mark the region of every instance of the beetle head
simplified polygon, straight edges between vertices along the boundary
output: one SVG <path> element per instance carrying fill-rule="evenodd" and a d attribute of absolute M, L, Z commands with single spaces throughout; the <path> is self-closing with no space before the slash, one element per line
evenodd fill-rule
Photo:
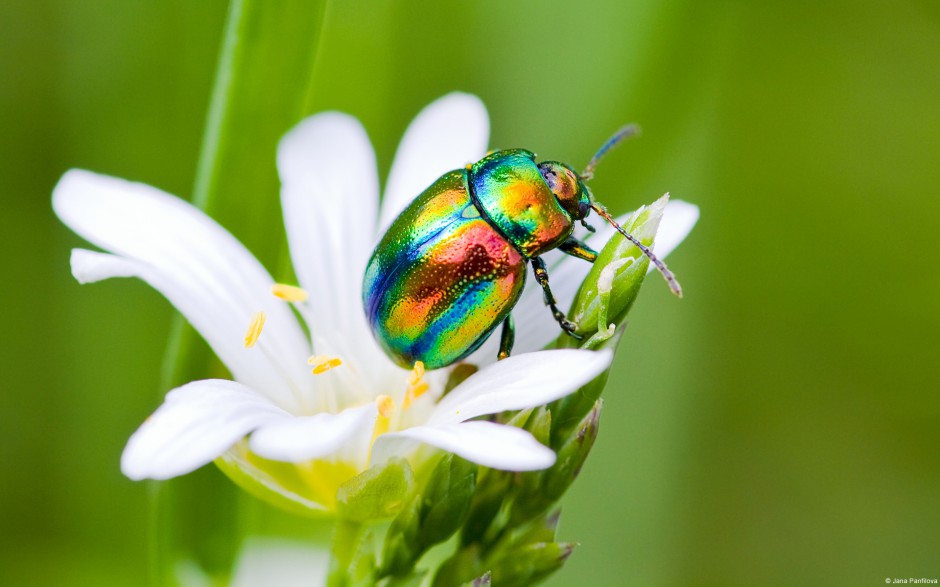
<path fill-rule="evenodd" d="M 541 175 L 562 207 L 571 217 L 575 221 L 584 219 L 590 211 L 591 201 L 589 193 L 580 176 L 568 165 L 558 162 L 543 162 L 538 165 Z"/>

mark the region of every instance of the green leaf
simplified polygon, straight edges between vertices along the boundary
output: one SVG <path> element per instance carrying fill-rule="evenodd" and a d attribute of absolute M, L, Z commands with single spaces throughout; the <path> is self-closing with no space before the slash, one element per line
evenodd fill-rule
<path fill-rule="evenodd" d="M 384 464 L 373 466 L 340 486 L 337 492 L 337 513 L 339 517 L 356 522 L 376 521 L 393 516 L 401 511 L 413 489 L 414 482 L 412 470 L 404 459 L 393 459 Z"/>

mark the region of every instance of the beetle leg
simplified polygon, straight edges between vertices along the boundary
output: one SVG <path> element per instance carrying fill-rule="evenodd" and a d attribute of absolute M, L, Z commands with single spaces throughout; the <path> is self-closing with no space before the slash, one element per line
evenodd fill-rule
<path fill-rule="evenodd" d="M 574 237 L 570 237 L 558 247 L 559 250 L 567 254 L 593 263 L 597 259 L 598 253 L 592 249 L 582 241 Z"/>
<path fill-rule="evenodd" d="M 554 317 L 564 332 L 579 340 L 583 337 L 575 333 L 578 325 L 566 319 L 565 315 L 557 306 L 557 302 L 549 287 L 548 274 L 544 261 L 539 257 L 532 257 L 531 260 L 534 274 L 537 281 L 543 290 L 545 303 L 551 310 Z"/>
<path fill-rule="evenodd" d="M 500 339 L 500 344 L 497 359 L 501 360 L 509 357 L 514 344 L 515 334 L 514 324 L 511 314 L 503 322 L 503 326 Z"/>

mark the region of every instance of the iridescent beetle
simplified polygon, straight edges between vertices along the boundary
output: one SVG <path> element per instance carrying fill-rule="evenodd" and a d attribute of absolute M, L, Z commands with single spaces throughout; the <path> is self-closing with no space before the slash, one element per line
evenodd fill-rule
<path fill-rule="evenodd" d="M 555 249 L 593 263 L 598 254 L 572 235 L 576 221 L 593 231 L 584 219 L 592 209 L 642 250 L 667 280 L 673 292 L 681 298 L 681 288 L 672 273 L 649 249 L 618 225 L 585 185 L 601 157 L 612 147 L 638 131 L 634 125 L 623 127 L 603 145 L 581 175 L 559 161 L 536 163 L 534 153 L 521 149 L 495 151 L 469 166 L 445 173 L 413 201 L 393 222 L 369 259 L 363 283 L 363 306 L 374 335 L 389 357 L 406 369 L 421 360 L 428 369 L 442 368 L 466 357 L 476 349 L 503 323 L 498 359 L 508 357 L 514 341 L 514 328 L 510 313 L 523 291 L 526 261 L 531 262 L 535 278 L 543 290 L 545 302 L 563 331 L 575 337 L 577 325 L 567 320 L 552 294 L 542 253 Z"/>

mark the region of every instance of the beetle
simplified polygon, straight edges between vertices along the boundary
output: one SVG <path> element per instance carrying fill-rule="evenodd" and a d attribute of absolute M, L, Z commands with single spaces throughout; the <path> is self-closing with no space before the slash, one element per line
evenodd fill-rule
<path fill-rule="evenodd" d="M 598 254 L 572 234 L 577 221 L 593 232 L 585 219 L 592 209 L 643 251 L 662 274 L 675 294 L 681 297 L 681 288 L 672 273 L 649 249 L 618 225 L 602 205 L 596 202 L 586 184 L 599 160 L 610 148 L 637 132 L 637 126 L 627 125 L 614 134 L 593 157 L 583 173 L 577 174 L 569 165 L 555 161 L 537 163 L 535 153 L 522 149 L 497 150 L 464 168 L 445 173 L 413 200 L 392 223 L 369 259 L 363 282 L 363 306 L 374 336 L 388 356 L 401 366 L 409 369 L 419 360 L 428 369 L 442 368 L 463 359 L 479 347 L 499 325 L 503 324 L 498 359 L 509 357 L 514 339 L 514 328 L 510 313 L 522 293 L 528 262 L 544 294 L 544 300 L 563 331 L 575 337 L 577 325 L 566 319 L 551 291 L 547 269 L 541 255 L 553 248 L 593 263 Z"/>

